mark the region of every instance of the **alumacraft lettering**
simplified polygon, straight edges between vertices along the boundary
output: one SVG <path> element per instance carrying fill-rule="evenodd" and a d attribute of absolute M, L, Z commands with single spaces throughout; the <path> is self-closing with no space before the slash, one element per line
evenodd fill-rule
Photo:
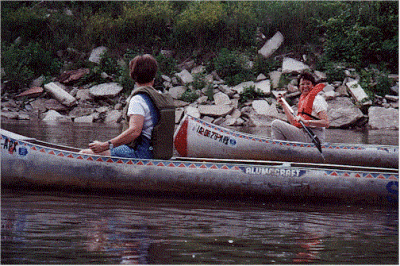
<path fill-rule="evenodd" d="M 246 167 L 245 169 L 245 173 L 247 174 L 266 175 L 272 175 L 290 177 L 298 177 L 300 176 L 302 171 L 298 169 L 284 169 L 274 168 L 254 167 Z"/>
<path fill-rule="evenodd" d="M 216 140 L 226 145 L 233 146 L 237 145 L 236 144 L 236 140 L 227 136 L 225 136 L 216 132 L 212 131 L 201 126 L 197 126 L 196 128 L 193 128 L 194 131 L 203 136 L 207 137 L 211 139 Z"/>

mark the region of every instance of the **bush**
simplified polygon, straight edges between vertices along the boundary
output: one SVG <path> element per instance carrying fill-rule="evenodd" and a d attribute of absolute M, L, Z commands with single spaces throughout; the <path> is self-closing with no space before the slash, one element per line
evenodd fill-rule
<path fill-rule="evenodd" d="M 321 62 L 318 66 L 319 69 L 324 70 L 327 76 L 327 81 L 330 82 L 338 81 L 342 81 L 346 78 L 345 72 L 344 72 L 346 68 L 344 63 L 334 62 L 329 62 L 321 61 Z"/>
<path fill-rule="evenodd" d="M 123 11 L 120 17 L 117 19 L 119 42 L 123 42 L 133 43 L 139 46 L 152 46 L 156 45 L 161 46 L 166 45 L 166 41 L 168 40 L 171 30 L 170 31 L 173 15 L 172 6 L 170 2 L 162 1 L 152 1 L 148 2 L 134 1 L 123 3 Z"/>
<path fill-rule="evenodd" d="M 176 22 L 176 29 L 177 37 L 185 44 L 196 44 L 201 47 L 215 45 L 220 36 L 225 27 L 224 25 L 227 15 L 221 3 L 217 1 L 196 1 L 190 3 L 184 11 L 178 15 Z"/>
<path fill-rule="evenodd" d="M 48 37 L 43 33 L 46 32 L 48 19 L 44 9 L 33 9 L 26 7 L 22 7 L 17 9 L 9 8 L 7 6 L 2 9 L 1 23 L 2 25 L 1 29 L 2 37 L 2 41 L 12 42 L 18 37 L 22 37 L 25 41 L 38 40 Z"/>
<path fill-rule="evenodd" d="M 248 80 L 254 79 L 254 74 L 251 69 L 247 64 L 249 59 L 244 55 L 236 51 L 231 51 L 224 47 L 220 52 L 218 56 L 213 60 L 213 64 L 214 68 L 219 76 L 226 81 L 228 85 L 232 86 Z"/>
<path fill-rule="evenodd" d="M 254 2 L 248 1 L 228 1 L 224 3 L 224 8 L 227 15 L 226 17 L 226 21 L 224 24 L 225 28 L 223 32 L 226 33 L 221 36 L 221 41 L 224 45 L 224 47 L 247 47 L 255 45 L 255 37 L 257 26 L 259 25 L 256 12 L 257 8 Z"/>
<path fill-rule="evenodd" d="M 244 102 L 266 96 L 258 87 L 257 90 L 255 86 L 251 86 L 249 87 L 245 87 L 243 91 L 240 93 L 240 97 L 239 101 L 240 103 L 244 103 Z"/>
<path fill-rule="evenodd" d="M 326 29 L 326 33 L 327 39 L 324 45 L 325 50 L 324 57 L 324 61 L 344 61 L 358 69 L 365 67 L 371 64 L 379 64 L 384 57 L 389 63 L 392 70 L 398 70 L 398 56 L 398 8 L 396 2 L 380 3 L 382 2 L 352 2 L 344 4 L 344 8 L 338 16 L 332 17 L 325 21 L 320 21 L 322 26 Z M 388 51 L 391 51 L 392 60 L 388 59 Z"/>
<path fill-rule="evenodd" d="M 267 59 L 262 56 L 258 54 L 255 56 L 254 61 L 253 72 L 256 76 L 260 74 L 268 75 L 269 72 L 276 70 L 279 66 L 279 62 L 275 60 L 269 58 Z"/>
<path fill-rule="evenodd" d="M 360 85 L 366 92 L 371 99 L 375 98 L 375 94 L 380 96 L 384 96 L 388 94 L 391 94 L 391 89 L 390 89 L 392 85 L 387 73 L 385 72 L 380 72 L 379 70 L 375 69 L 362 69 L 360 75 Z"/>
<path fill-rule="evenodd" d="M 164 74 L 168 76 L 171 76 L 175 74 L 177 70 L 177 61 L 175 58 L 171 57 L 167 57 L 161 54 L 160 54 L 155 57 L 156 61 L 157 60 L 159 68 L 158 73 L 159 71 L 158 76 L 161 76 L 161 74 Z"/>
<path fill-rule="evenodd" d="M 62 67 L 62 63 L 49 51 L 45 49 L 38 43 L 29 43 L 28 45 L 24 46 L 17 44 L 8 45 L 2 42 L 2 56 L 1 60 L 2 68 L 4 67 L 5 75 L 2 79 L 7 81 L 7 88 L 15 92 L 22 88 L 27 87 L 32 80 L 42 75 L 48 76 L 58 74 Z"/>

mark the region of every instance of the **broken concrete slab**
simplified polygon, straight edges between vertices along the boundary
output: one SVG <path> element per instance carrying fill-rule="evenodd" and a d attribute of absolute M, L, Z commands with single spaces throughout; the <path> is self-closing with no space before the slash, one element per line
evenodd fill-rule
<path fill-rule="evenodd" d="M 368 99 L 368 96 L 363 89 L 359 84 L 357 80 L 352 80 L 348 82 L 347 81 L 346 85 L 349 90 L 351 95 L 354 99 L 356 102 L 360 102 L 361 103 L 364 99 L 364 101 Z"/>
<path fill-rule="evenodd" d="M 104 121 L 107 124 L 119 123 L 121 121 L 122 117 L 122 113 L 120 111 L 116 110 L 113 110 L 108 113 Z"/>
<path fill-rule="evenodd" d="M 229 114 L 233 111 L 233 106 L 227 105 L 202 105 L 198 107 L 198 109 L 201 115 L 205 115 L 215 117 L 221 117 L 225 116 Z"/>
<path fill-rule="evenodd" d="M 77 104 L 77 100 L 71 95 L 63 89 L 62 88 L 62 87 L 57 84 L 53 82 L 49 83 L 44 85 L 45 90 L 51 94 L 54 98 L 64 105 L 69 107 L 73 106 Z"/>
<path fill-rule="evenodd" d="M 264 57 L 267 58 L 273 54 L 281 45 L 283 43 L 284 37 L 278 30 L 272 38 L 268 40 L 258 52 L 260 54 Z"/>
<path fill-rule="evenodd" d="M 181 98 L 183 94 L 184 93 L 185 93 L 187 89 L 185 86 L 178 86 L 170 88 L 168 92 L 171 96 L 173 99 L 177 99 L 177 100 Z"/>
<path fill-rule="evenodd" d="M 1 117 L 3 118 L 10 119 L 18 119 L 18 112 L 8 112 L 2 111 L 1 113 Z"/>
<path fill-rule="evenodd" d="M 53 110 L 48 110 L 50 111 L 46 112 L 44 118 L 43 117 L 42 121 L 56 121 L 64 118 L 64 116 L 59 113 L 58 112 Z"/>
<path fill-rule="evenodd" d="M 74 120 L 75 123 L 93 123 L 94 119 L 93 115 L 87 115 L 89 116 L 76 117 Z"/>
<path fill-rule="evenodd" d="M 399 129 L 399 110 L 394 108 L 375 107 L 374 105 L 374 107 L 370 107 L 368 111 L 369 120 L 368 124 L 370 128 L 375 129 Z"/>
<path fill-rule="evenodd" d="M 327 112 L 330 123 L 330 128 L 347 128 L 356 125 L 357 121 L 363 118 L 364 116 L 360 109 L 352 103 L 351 99 L 344 97 L 338 97 L 334 99 L 329 101 L 328 102 L 328 112 Z"/>
<path fill-rule="evenodd" d="M 57 81 L 66 84 L 72 83 L 77 81 L 86 75 L 90 73 L 90 70 L 87 68 L 82 68 L 80 69 L 68 71 L 65 71 L 61 76 L 57 78 Z"/>
<path fill-rule="evenodd" d="M 60 102 L 55 99 L 48 99 L 44 101 L 44 105 L 47 110 L 63 111 L 67 111 L 69 109 L 64 105 L 60 103 Z"/>
<path fill-rule="evenodd" d="M 188 70 L 185 69 L 180 72 L 175 74 L 175 75 L 183 84 L 187 84 L 193 82 L 194 80 L 193 76 L 192 75 Z"/>
<path fill-rule="evenodd" d="M 255 85 L 256 89 L 260 89 L 263 93 L 269 95 L 271 92 L 271 84 L 270 80 L 261 80 L 263 81 L 256 82 Z"/>
<path fill-rule="evenodd" d="M 229 96 L 221 92 L 217 92 L 219 93 L 214 94 L 213 98 L 215 103 L 215 105 L 227 105 L 231 104 L 231 100 L 230 100 Z"/>
<path fill-rule="evenodd" d="M 249 82 L 244 82 L 237 85 L 231 88 L 233 90 L 240 94 L 241 93 L 242 93 L 244 89 L 252 86 L 255 86 L 255 83 L 252 81 L 247 81 Z"/>
<path fill-rule="evenodd" d="M 290 58 L 287 57 L 283 59 L 282 68 L 282 73 L 300 73 L 305 70 L 309 70 L 310 68 L 309 66 L 300 61 Z"/>
<path fill-rule="evenodd" d="M 29 97 L 36 97 L 42 94 L 44 90 L 42 87 L 33 87 L 29 89 L 28 89 L 21 93 L 16 96 L 17 98 L 20 97 L 26 96 Z"/>
<path fill-rule="evenodd" d="M 77 91 L 76 96 L 75 96 L 77 100 L 81 101 L 81 102 L 90 100 L 93 98 L 90 95 L 90 90 L 88 89 L 81 89 Z"/>
<path fill-rule="evenodd" d="M 99 64 L 101 60 L 101 57 L 104 53 L 108 51 L 108 48 L 103 46 L 101 46 L 92 50 L 92 51 L 88 60 L 90 62 L 96 63 Z"/>
<path fill-rule="evenodd" d="M 112 98 L 118 95 L 123 89 L 123 87 L 117 83 L 116 82 L 112 82 L 110 83 L 105 83 L 93 86 L 89 90 L 90 97 L 91 96 L 95 98 Z"/>
<path fill-rule="evenodd" d="M 271 80 L 272 86 L 273 90 L 274 89 L 278 88 L 280 79 L 282 74 L 281 71 L 273 71 L 269 73 L 269 76 Z"/>
<path fill-rule="evenodd" d="M 185 108 L 185 114 L 187 114 L 191 116 L 196 118 L 200 118 L 201 116 L 201 115 L 198 109 L 192 106 L 189 106 Z"/>
<path fill-rule="evenodd" d="M 276 104 L 274 103 L 270 105 L 269 105 L 267 101 L 263 100 L 255 100 L 252 102 L 252 106 L 256 114 L 269 116 L 272 117 L 279 117 L 278 112 L 276 108 Z"/>

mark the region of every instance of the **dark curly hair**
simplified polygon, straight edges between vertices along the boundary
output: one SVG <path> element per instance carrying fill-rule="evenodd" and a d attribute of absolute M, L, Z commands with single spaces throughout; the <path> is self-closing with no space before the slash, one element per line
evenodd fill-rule
<path fill-rule="evenodd" d="M 313 86 L 317 85 L 316 84 L 316 81 L 314 77 L 311 73 L 307 72 L 303 72 L 299 75 L 298 80 L 298 84 L 300 84 L 300 80 L 302 79 L 307 80 L 312 82 Z"/>

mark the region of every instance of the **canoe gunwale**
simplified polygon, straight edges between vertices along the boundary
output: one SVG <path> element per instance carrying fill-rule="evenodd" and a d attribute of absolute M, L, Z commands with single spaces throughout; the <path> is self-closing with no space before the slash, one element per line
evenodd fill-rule
<path fill-rule="evenodd" d="M 174 163 L 175 164 L 192 162 L 198 164 L 206 164 L 226 165 L 228 164 L 240 167 L 246 167 L 250 166 L 261 167 L 286 167 L 313 170 L 335 170 L 346 171 L 371 172 L 398 173 L 399 169 L 397 168 L 390 168 L 374 167 L 328 164 L 308 163 L 304 163 L 280 161 L 260 160 L 234 159 L 230 159 L 189 157 L 173 157 L 169 160 L 155 159 L 149 159 L 127 158 L 99 155 L 79 154 L 80 149 L 68 146 L 60 145 L 38 140 L 33 138 L 29 138 L 20 140 L 9 137 L 14 135 L 8 133 L 9 131 L 2 130 L 2 137 L 5 136 L 14 141 L 18 141 L 22 144 L 30 145 L 37 150 L 42 150 L 46 149 L 48 154 L 52 152 L 60 157 L 63 152 L 67 154 L 75 154 L 72 158 L 77 156 L 89 161 L 106 162 L 126 162 L 133 161 L 140 162 L 140 161 L 148 163 L 154 162 L 166 164 Z"/>
<path fill-rule="evenodd" d="M 298 163 L 309 163 L 360 166 L 388 168 L 399 168 L 399 150 L 398 146 L 390 145 L 335 143 L 323 142 L 322 147 L 323 156 L 318 151 L 313 143 L 308 143 L 279 140 L 274 140 L 266 136 L 262 136 L 236 131 L 233 129 L 225 128 L 186 114 L 178 126 L 174 137 L 175 147 L 181 157 L 199 157 L 208 158 L 231 159 L 265 160 L 270 161 L 284 161 Z"/>
<path fill-rule="evenodd" d="M 45 142 L 18 140 L 13 139 L 2 131 L 2 144 L 7 143 L 18 142 L 19 150 L 13 149 L 5 152 L 5 144 L 3 147 L 1 168 L 3 173 L 2 182 L 6 187 L 30 185 L 33 189 L 36 186 L 46 186 L 62 188 L 99 189 L 140 191 L 159 194 L 168 193 L 174 194 L 197 193 L 201 195 L 212 194 L 241 195 L 259 195 L 268 198 L 283 197 L 296 200 L 300 198 L 310 199 L 337 200 L 360 202 L 367 200 L 376 204 L 398 204 L 398 195 L 392 202 L 388 202 L 388 193 L 395 195 L 398 187 L 398 169 L 357 167 L 357 169 L 347 166 L 341 168 L 337 165 L 300 164 L 287 162 L 197 158 L 187 158 L 175 157 L 169 160 L 124 158 L 95 155 L 79 154 L 74 147 L 67 149 L 57 145 L 49 145 Z"/>

